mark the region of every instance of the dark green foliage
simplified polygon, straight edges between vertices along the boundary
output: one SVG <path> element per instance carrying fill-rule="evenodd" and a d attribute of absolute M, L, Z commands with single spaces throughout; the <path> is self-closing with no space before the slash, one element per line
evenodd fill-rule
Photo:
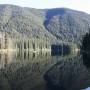
<path fill-rule="evenodd" d="M 89 33 L 85 33 L 87 34 L 83 37 L 82 46 L 82 50 L 86 51 L 84 52 L 89 52 L 90 50 L 90 31 Z"/>
<path fill-rule="evenodd" d="M 82 54 L 83 54 L 83 62 L 87 67 L 90 67 L 90 31 L 89 31 L 89 33 L 86 33 L 86 35 L 83 38 L 81 51 L 82 50 Z M 90 29 L 89 29 L 90 30 Z"/>

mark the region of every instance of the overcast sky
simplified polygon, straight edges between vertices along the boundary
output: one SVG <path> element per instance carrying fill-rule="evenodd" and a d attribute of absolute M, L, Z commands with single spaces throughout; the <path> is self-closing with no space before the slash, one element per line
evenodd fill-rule
<path fill-rule="evenodd" d="M 42 9 L 43 8 L 55 8 L 60 7 L 58 8 L 63 7 L 64 7 L 73 9 L 86 12 L 90 14 L 90 0 L 0 0 L 0 4 L 13 4 L 26 7 L 38 8 Z"/>

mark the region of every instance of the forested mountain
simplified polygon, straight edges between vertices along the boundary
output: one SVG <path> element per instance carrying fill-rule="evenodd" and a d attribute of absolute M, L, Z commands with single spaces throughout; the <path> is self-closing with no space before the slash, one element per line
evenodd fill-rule
<path fill-rule="evenodd" d="M 46 9 L 37 9 L 22 7 L 17 6 L 13 5 L 2 5 L 4 4 L 0 5 L 0 31 L 4 31 L 8 32 L 9 35 L 15 38 L 16 37 L 23 37 L 23 36 L 31 38 L 37 38 L 41 39 L 46 40 L 46 39 L 51 41 L 52 42 L 56 42 L 58 40 L 70 41 L 75 40 L 75 41 L 80 40 L 81 36 L 88 32 L 88 28 L 90 27 L 90 15 L 86 13 L 73 10 L 65 8 Z"/>
<path fill-rule="evenodd" d="M 81 12 L 69 9 L 62 8 L 58 9 L 60 8 L 56 9 L 51 9 L 47 10 L 46 16 L 47 20 L 45 22 L 45 26 L 49 32 L 50 32 L 59 39 L 72 41 L 73 40 L 80 40 L 81 36 L 85 34 L 87 31 L 88 33 L 88 29 L 90 26 L 90 15 L 83 12 Z"/>

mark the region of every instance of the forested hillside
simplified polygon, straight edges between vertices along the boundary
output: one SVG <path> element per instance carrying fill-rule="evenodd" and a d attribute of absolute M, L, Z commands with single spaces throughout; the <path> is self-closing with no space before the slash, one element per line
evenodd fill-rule
<path fill-rule="evenodd" d="M 76 41 L 81 39 L 82 35 L 84 35 L 87 31 L 88 33 L 88 29 L 90 26 L 90 15 L 83 12 L 81 12 L 65 8 L 59 8 L 55 9 L 50 9 L 46 11 L 46 20 L 44 24 L 47 30 L 50 32 L 59 39 L 69 41 L 75 40 Z"/>
<path fill-rule="evenodd" d="M 90 26 L 90 15 L 83 12 L 81 12 L 65 8 L 47 9 L 37 9 L 22 7 L 17 6 L 13 5 L 0 5 L 0 31 L 5 32 L 7 32 L 10 36 L 15 38 L 24 37 L 24 36 L 31 39 L 35 38 L 38 39 L 45 41 L 49 40 L 52 44 L 53 43 L 57 42 L 57 40 L 62 41 L 60 40 L 67 41 L 76 41 L 81 39 L 82 35 L 84 35 L 87 31 L 88 33 L 88 29 Z"/>

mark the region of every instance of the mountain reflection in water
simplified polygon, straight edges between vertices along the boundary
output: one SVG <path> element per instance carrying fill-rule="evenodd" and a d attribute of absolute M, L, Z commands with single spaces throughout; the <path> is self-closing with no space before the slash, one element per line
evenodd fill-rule
<path fill-rule="evenodd" d="M 88 87 L 90 84 L 90 79 L 89 68 L 86 67 L 83 63 L 82 57 L 75 54 L 70 54 L 63 56 L 64 55 L 58 56 L 53 55 L 52 57 L 51 52 L 45 52 L 33 53 L 25 51 L 23 52 L 12 52 L 4 54 L 0 54 L 0 90 L 57 90 L 80 90 L 80 89 Z"/>
<path fill-rule="evenodd" d="M 46 79 L 47 85 L 48 90 L 81 90 L 90 86 L 90 68 L 87 68 L 87 64 L 88 66 L 90 65 L 90 61 L 89 60 L 90 60 L 89 56 L 85 58 L 86 54 L 85 56 L 84 54 L 82 59 L 82 55 L 72 58 L 59 61 L 58 63 L 54 65 L 45 73 L 44 77 L 45 81 Z M 88 60 L 85 60 L 87 59 L 88 57 Z"/>

